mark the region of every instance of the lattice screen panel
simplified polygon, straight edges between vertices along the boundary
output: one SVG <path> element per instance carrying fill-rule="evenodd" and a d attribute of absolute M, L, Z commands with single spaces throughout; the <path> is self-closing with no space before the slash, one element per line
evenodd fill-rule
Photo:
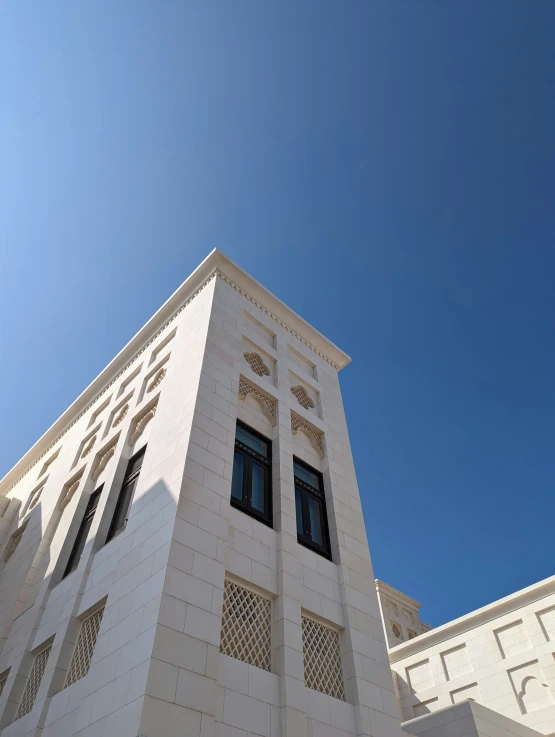
<path fill-rule="evenodd" d="M 304 663 L 305 685 L 310 688 L 339 699 L 345 700 L 342 673 L 339 640 L 339 633 L 309 618 L 302 616 L 302 632 Z"/>
<path fill-rule="evenodd" d="M 25 531 L 28 521 L 28 519 L 17 531 L 12 535 L 10 539 L 4 555 L 4 561 L 7 562 L 11 557 L 14 553 Z"/>
<path fill-rule="evenodd" d="M 115 427 L 119 425 L 125 418 L 129 410 L 129 403 L 126 403 L 121 409 L 115 418 L 113 423 L 113 427 Z"/>
<path fill-rule="evenodd" d="M 292 393 L 303 408 L 308 409 L 314 408 L 314 403 L 306 391 L 304 387 L 300 385 L 292 386 L 290 388 L 291 393 Z"/>
<path fill-rule="evenodd" d="M 31 672 L 27 682 L 19 708 L 16 717 L 18 719 L 30 712 L 33 707 L 47 663 L 51 650 L 50 646 L 35 656 Z"/>
<path fill-rule="evenodd" d="M 149 393 L 159 386 L 165 377 L 167 370 L 166 368 L 161 368 L 156 374 L 147 389 L 147 393 Z"/>
<path fill-rule="evenodd" d="M 255 352 L 250 353 L 246 352 L 244 355 L 245 359 L 250 366 L 253 372 L 260 376 L 270 376 L 271 374 L 270 369 L 264 364 L 263 360 L 259 354 Z"/>
<path fill-rule="evenodd" d="M 0 680 L 0 697 L 2 694 L 4 689 L 7 682 L 8 677 L 6 676 Z"/>
<path fill-rule="evenodd" d="M 260 595 L 226 580 L 224 586 L 224 597 L 220 651 L 224 654 L 270 672 L 271 660 L 271 601 Z"/>
<path fill-rule="evenodd" d="M 240 376 L 239 385 L 239 398 L 244 399 L 250 394 L 251 394 L 257 399 L 261 406 L 263 412 L 273 424 L 275 421 L 275 409 L 276 401 L 272 397 L 260 390 L 257 386 L 246 379 L 242 376 Z"/>
<path fill-rule="evenodd" d="M 69 670 L 66 682 L 67 687 L 82 678 L 88 673 L 92 659 L 97 638 L 104 611 L 104 607 L 84 620 L 79 635 Z"/>
<path fill-rule="evenodd" d="M 144 409 L 135 419 L 132 426 L 131 436 L 128 444 L 133 445 L 143 432 L 149 422 L 152 420 L 156 413 L 158 399 L 152 404 Z"/>
<path fill-rule="evenodd" d="M 291 426 L 292 434 L 295 435 L 299 429 L 302 429 L 307 435 L 313 447 L 322 459 L 324 456 L 323 433 L 307 422 L 295 412 L 291 411 Z"/>
<path fill-rule="evenodd" d="M 82 452 L 82 453 L 81 457 L 84 458 L 90 453 L 96 441 L 97 437 L 95 434 L 85 446 Z"/>

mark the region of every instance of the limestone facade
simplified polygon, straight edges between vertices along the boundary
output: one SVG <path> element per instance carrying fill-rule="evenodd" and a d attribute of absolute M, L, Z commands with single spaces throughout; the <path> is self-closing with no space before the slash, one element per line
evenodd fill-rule
<path fill-rule="evenodd" d="M 389 654 L 403 719 L 409 720 L 443 710 L 468 698 L 523 726 L 546 735 L 555 733 L 555 575 L 410 640 L 390 648 Z M 520 734 L 515 725 L 513 732 Z"/>
<path fill-rule="evenodd" d="M 412 639 L 430 630 L 431 626 L 422 621 L 419 615 L 420 603 L 380 580 L 376 579 L 376 587 L 388 649 Z"/>
<path fill-rule="evenodd" d="M 217 250 L 212 253 L 0 483 L 0 736 L 14 737 L 399 737 L 401 730 L 338 379 L 347 356 Z M 237 452 L 258 468 L 246 499 L 254 509 L 259 480 L 265 472 L 266 520 L 230 504 Z M 329 533 L 322 527 L 321 550 L 316 550 L 314 499 L 295 475 L 299 469 L 320 482 Z M 260 435 L 267 457 L 236 445 L 238 423 Z M 298 499 L 308 500 L 303 512 L 304 527 L 298 525 Z"/>

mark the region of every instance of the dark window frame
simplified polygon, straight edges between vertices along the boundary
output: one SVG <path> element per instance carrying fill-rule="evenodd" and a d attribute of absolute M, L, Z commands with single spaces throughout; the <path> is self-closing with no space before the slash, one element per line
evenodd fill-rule
<path fill-rule="evenodd" d="M 248 515 L 268 526 L 273 527 L 272 473 L 272 441 L 246 424 L 238 420 L 236 425 L 266 443 L 268 447 L 268 458 L 265 457 L 238 440 L 236 435 L 234 450 L 234 464 L 235 462 L 235 452 L 239 453 L 244 457 L 243 486 L 243 497 L 242 501 L 230 494 L 230 501 L 231 505 Z M 252 464 L 253 460 L 264 468 L 264 480 L 265 512 L 262 513 L 251 505 L 252 485 Z"/>
<path fill-rule="evenodd" d="M 318 471 L 296 457 L 293 458 L 294 464 L 300 465 L 316 476 L 317 476 L 320 482 L 320 489 L 316 488 L 294 474 L 294 479 L 295 495 L 299 489 L 301 496 L 302 519 L 304 532 L 301 536 L 297 528 L 297 542 L 331 561 L 332 560 L 327 509 L 326 499 L 325 499 L 323 475 Z M 320 521 L 323 540 L 323 544 L 321 545 L 313 541 L 311 536 L 310 521 L 310 517 L 308 503 L 310 497 L 316 498 L 320 505 Z"/>
<path fill-rule="evenodd" d="M 123 531 L 126 527 L 129 513 L 132 503 L 137 483 L 142 469 L 142 465 L 147 446 L 146 445 L 128 460 L 125 475 L 118 496 L 118 498 L 106 540 L 106 544 Z M 129 469 L 132 468 L 139 457 L 141 457 L 141 465 L 130 473 Z"/>
<path fill-rule="evenodd" d="M 62 579 L 64 579 L 77 569 L 82 556 L 82 554 L 98 505 L 103 488 L 103 484 L 90 495 L 77 533 Z"/>

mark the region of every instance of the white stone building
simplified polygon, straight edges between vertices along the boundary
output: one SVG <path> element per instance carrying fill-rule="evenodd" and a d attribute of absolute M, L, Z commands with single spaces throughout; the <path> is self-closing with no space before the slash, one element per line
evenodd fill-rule
<path fill-rule="evenodd" d="M 391 647 L 388 654 L 395 677 L 402 718 L 408 720 L 442 710 L 469 698 L 524 726 L 546 735 L 555 733 L 555 575 L 421 635 L 416 638 Z"/>
<path fill-rule="evenodd" d="M 349 360 L 346 355 L 218 251 L 212 253 L 0 483 L 0 736 L 8 737 L 397 737 L 401 731 L 337 374 Z"/>
<path fill-rule="evenodd" d="M 376 586 L 383 624 L 388 648 L 392 648 L 401 643 L 412 639 L 430 630 L 431 626 L 421 621 L 419 614 L 421 604 L 405 594 L 380 580 L 376 579 Z"/>
<path fill-rule="evenodd" d="M 419 619 L 419 603 L 373 577 L 337 374 L 350 358 L 219 252 L 213 252 L 0 483 L 0 737 L 400 737 L 402 730 L 417 737 L 531 737 L 555 732 L 553 640 L 555 636 L 555 577 L 434 630 Z"/>

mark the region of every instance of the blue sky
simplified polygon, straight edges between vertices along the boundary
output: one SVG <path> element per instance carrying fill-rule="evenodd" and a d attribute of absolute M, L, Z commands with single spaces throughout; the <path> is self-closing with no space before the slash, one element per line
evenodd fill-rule
<path fill-rule="evenodd" d="M 0 444 L 0 476 L 10 468 L 213 248 L 220 248 L 353 357 L 341 378 L 358 477 L 376 575 L 423 602 L 422 616 L 434 626 L 554 573 L 553 530 L 555 499 L 555 3 L 490 0 L 217 1 L 23 3 L 15 0 L 2 3 L 0 59 L 0 281 L 2 418 Z"/>

